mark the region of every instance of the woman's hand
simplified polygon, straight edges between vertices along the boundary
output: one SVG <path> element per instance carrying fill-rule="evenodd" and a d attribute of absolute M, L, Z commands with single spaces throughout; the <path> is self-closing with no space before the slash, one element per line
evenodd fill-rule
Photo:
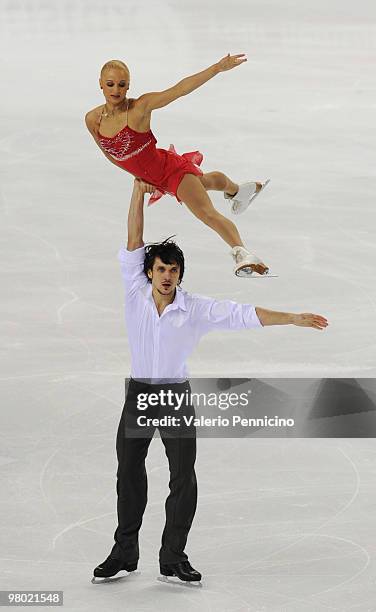
<path fill-rule="evenodd" d="M 134 181 L 134 188 L 138 189 L 142 194 L 148 193 L 152 194 L 156 189 L 154 185 L 146 183 L 139 178 L 135 178 Z"/>
<path fill-rule="evenodd" d="M 228 52 L 227 56 L 223 57 L 217 64 L 218 68 L 220 72 L 230 70 L 239 65 L 247 61 L 245 54 L 237 54 L 232 56 Z"/>

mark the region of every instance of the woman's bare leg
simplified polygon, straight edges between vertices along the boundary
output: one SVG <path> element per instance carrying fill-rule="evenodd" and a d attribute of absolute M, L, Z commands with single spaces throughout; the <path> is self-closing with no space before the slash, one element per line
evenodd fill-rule
<path fill-rule="evenodd" d="M 219 234 L 226 243 L 231 247 L 240 246 L 244 246 L 237 229 L 234 223 L 218 212 L 214 207 L 199 177 L 192 174 L 186 174 L 180 183 L 177 192 L 179 199 L 183 201 L 194 215 Z M 261 264 L 255 268 L 256 272 L 263 273 L 267 267 Z"/>
<path fill-rule="evenodd" d="M 201 182 L 206 190 L 210 190 L 221 191 L 225 192 L 232 196 L 236 194 L 239 188 L 239 185 L 233 181 L 223 173 L 219 171 L 211 171 L 213 172 L 206 173 L 198 177 Z M 256 182 L 256 193 L 261 189 L 262 185 L 260 182 Z"/>

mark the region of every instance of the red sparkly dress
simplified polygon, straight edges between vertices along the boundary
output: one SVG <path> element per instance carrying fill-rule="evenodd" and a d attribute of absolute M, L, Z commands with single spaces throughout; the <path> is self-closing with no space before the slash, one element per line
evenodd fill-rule
<path fill-rule="evenodd" d="M 98 141 L 102 149 L 115 159 L 122 168 L 137 177 L 155 186 L 157 190 L 150 197 L 148 205 L 152 204 L 165 194 L 173 195 L 181 203 L 177 195 L 177 190 L 180 183 L 185 174 L 203 175 L 203 171 L 199 167 L 204 156 L 198 151 L 185 153 L 181 155 L 177 154 L 173 145 L 170 145 L 169 150 L 156 148 L 157 141 L 151 130 L 144 132 L 137 132 L 127 125 L 112 137 L 105 137 L 99 133 Z M 128 123 L 128 107 L 125 121 Z M 102 112 L 100 120 L 104 117 Z"/>

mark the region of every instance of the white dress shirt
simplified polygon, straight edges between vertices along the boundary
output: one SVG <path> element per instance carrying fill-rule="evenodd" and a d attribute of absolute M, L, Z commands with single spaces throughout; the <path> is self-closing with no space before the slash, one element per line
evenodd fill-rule
<path fill-rule="evenodd" d="M 186 361 L 204 334 L 217 330 L 236 330 L 262 326 L 254 307 L 248 304 L 239 304 L 230 300 L 218 300 L 194 294 L 190 294 L 177 287 L 174 301 L 165 307 L 160 317 L 152 295 L 152 287 L 143 270 L 145 249 L 142 247 L 132 251 L 121 248 L 118 254 L 125 288 L 125 315 L 131 354 L 131 377 L 135 379 L 152 379 L 153 383 L 161 380 L 178 381 L 186 380 L 189 376 Z"/>

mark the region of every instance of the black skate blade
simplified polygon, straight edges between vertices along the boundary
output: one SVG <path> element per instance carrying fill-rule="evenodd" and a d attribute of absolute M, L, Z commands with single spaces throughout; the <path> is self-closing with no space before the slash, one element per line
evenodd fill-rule
<path fill-rule="evenodd" d="M 202 588 L 202 585 L 203 586 L 201 581 L 184 581 L 180 580 L 177 576 L 167 576 L 161 575 L 157 577 L 157 580 L 163 583 L 169 584 L 174 586 L 192 588 Z"/>
<path fill-rule="evenodd" d="M 94 577 L 91 579 L 91 583 L 94 584 L 114 583 L 123 580 L 127 575 L 125 574 L 120 576 L 106 577 L 103 578 L 99 577 Z"/>
<path fill-rule="evenodd" d="M 135 574 L 139 573 L 137 571 L 129 572 L 129 573 L 125 570 L 121 570 L 121 574 L 119 575 L 120 571 L 116 576 L 108 577 L 97 577 L 93 576 L 90 583 L 95 584 L 113 583 L 118 582 L 127 579 L 131 574 Z"/>

